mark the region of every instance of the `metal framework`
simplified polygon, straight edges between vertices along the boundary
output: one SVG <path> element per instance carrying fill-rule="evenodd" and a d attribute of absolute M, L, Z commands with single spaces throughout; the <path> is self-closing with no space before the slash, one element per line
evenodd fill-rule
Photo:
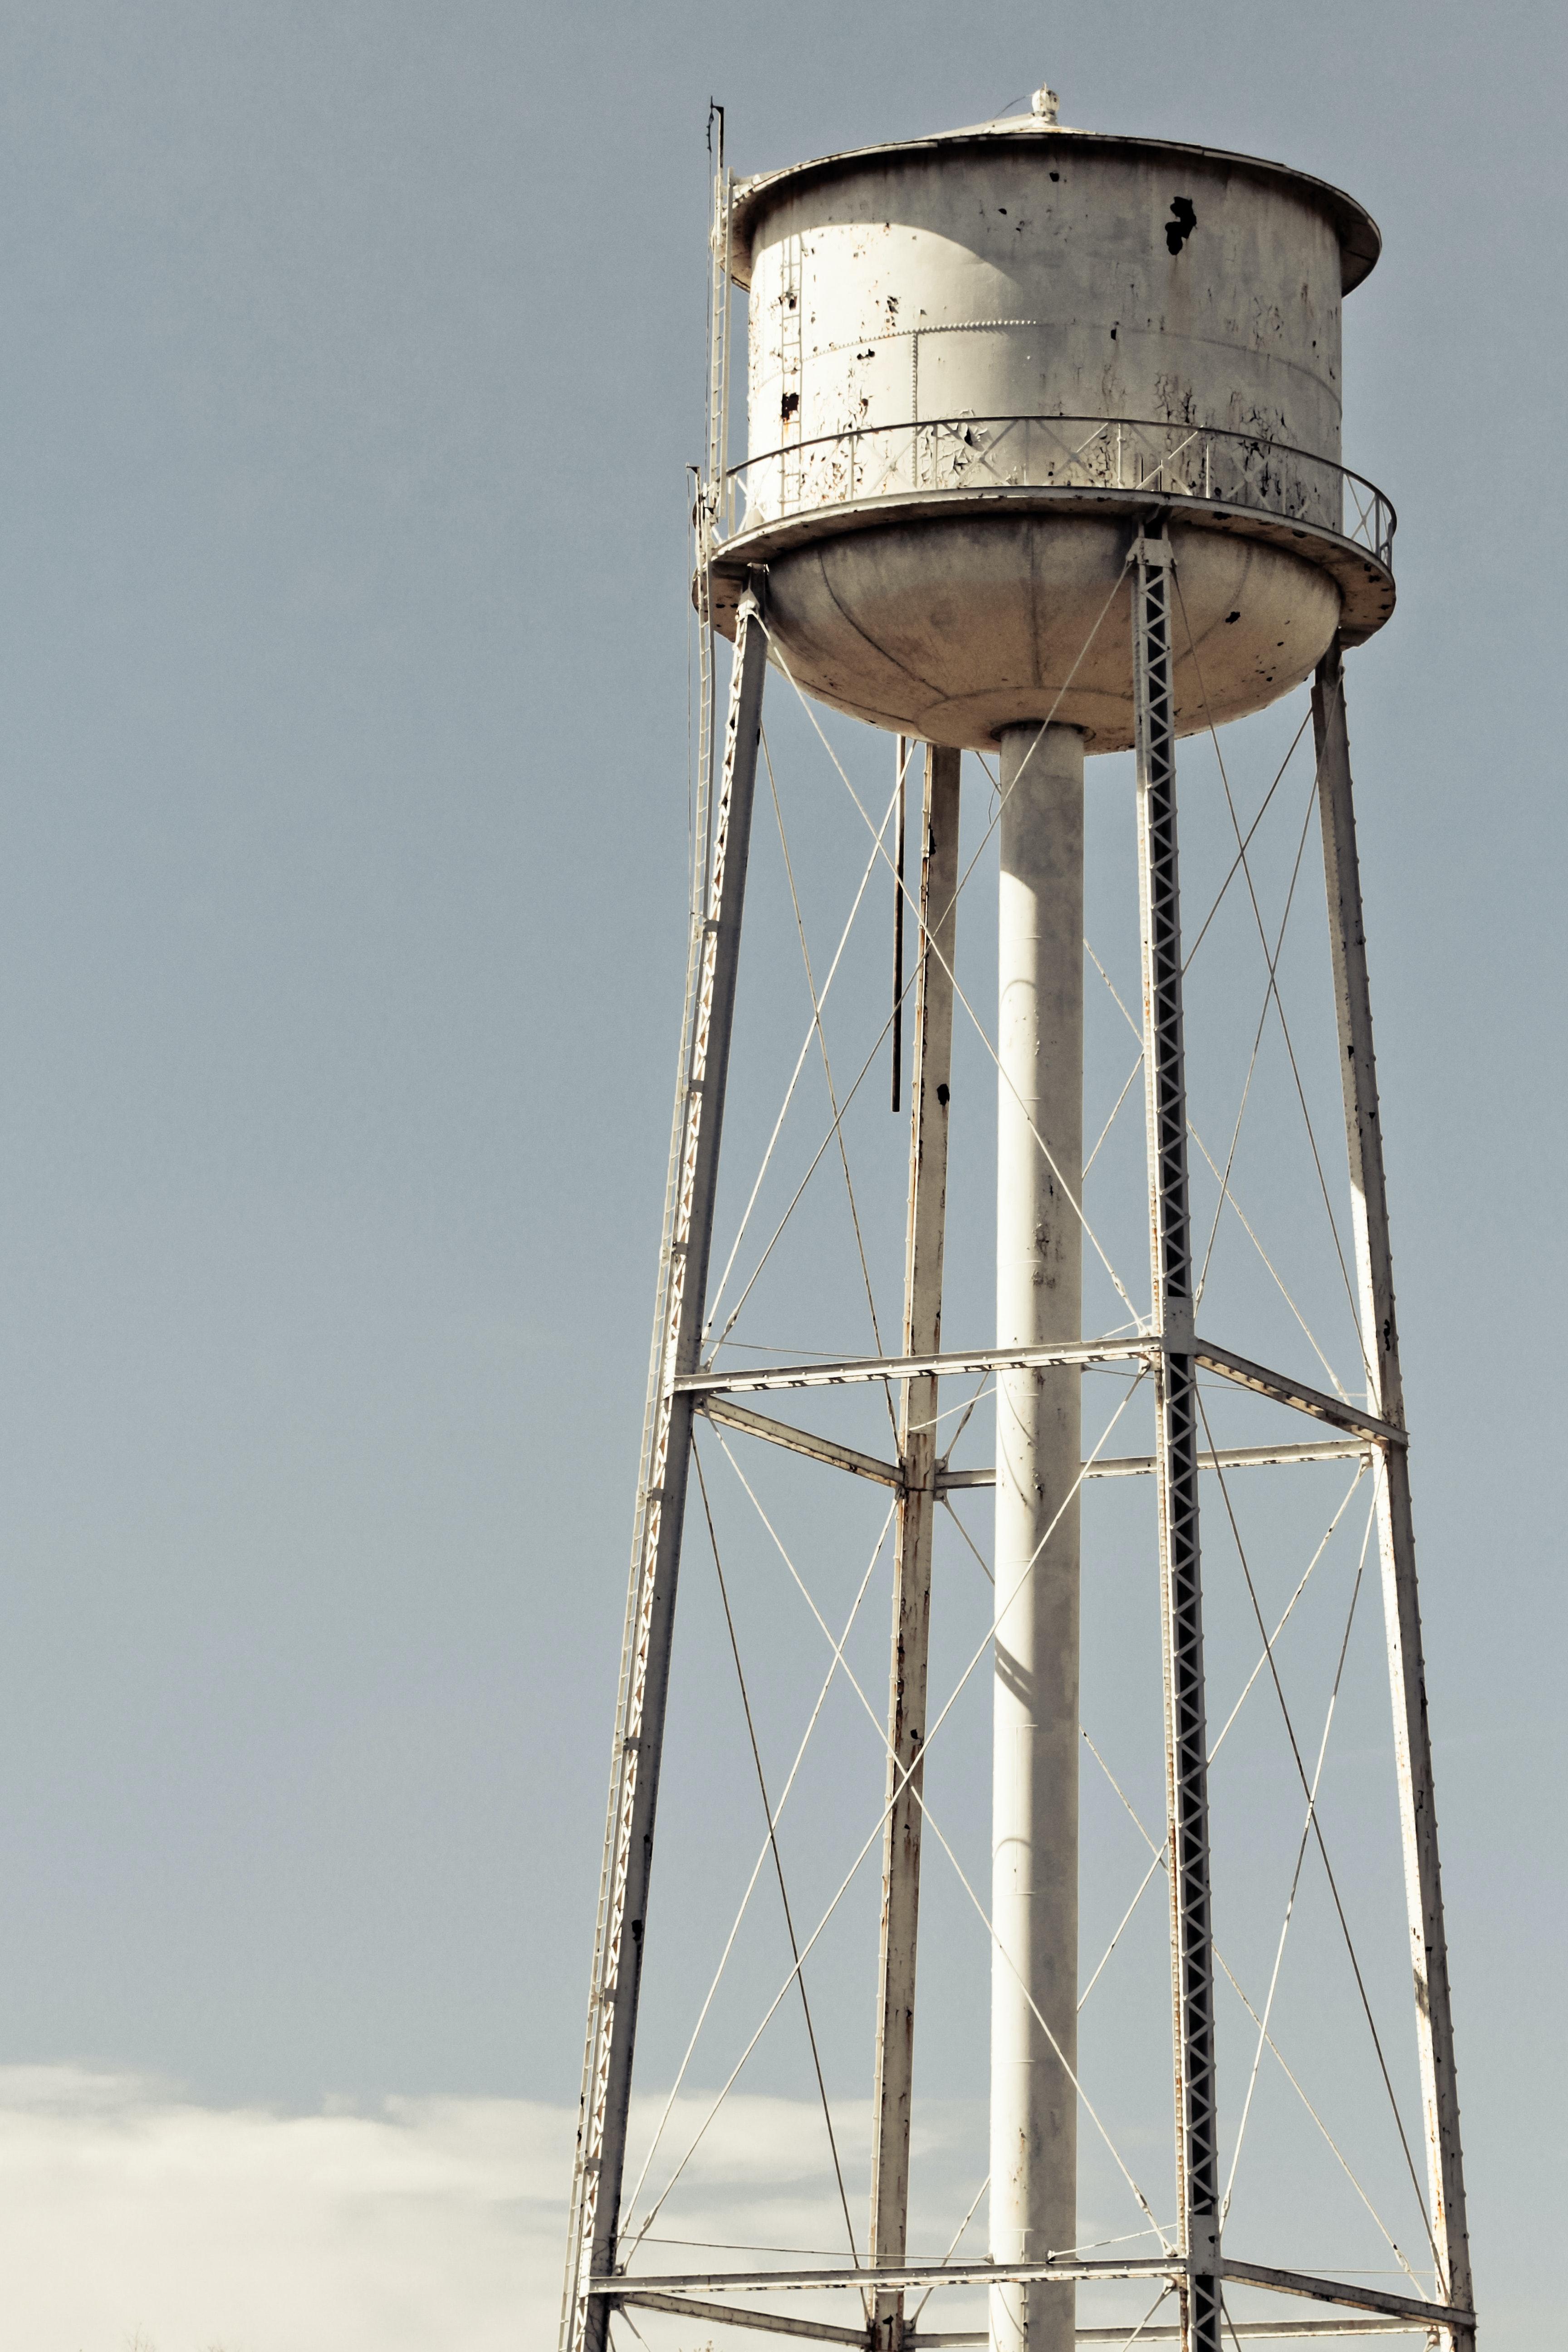
<path fill-rule="evenodd" d="M 1406 1447 L 1387 1444 L 1376 1498 L 1428 2174 L 1429 2215 L 1440 2298 L 1465 2309 L 1472 2300 L 1454 2045 Z M 1341 650 L 1337 642 L 1316 672 L 1312 709 L 1362 1327 L 1370 1404 L 1382 1418 L 1403 1432 L 1404 1404 Z M 1474 2330 L 1456 2330 L 1456 2351 L 1472 2342 Z"/>
<path fill-rule="evenodd" d="M 725 479 L 722 520 L 726 533 L 826 505 L 913 492 L 1032 488 L 1100 492 L 1142 492 L 1310 523 L 1341 535 L 1389 566 L 1398 521 L 1392 503 L 1375 485 L 1331 460 L 1258 436 L 1152 419 L 967 415 L 842 429 L 748 456 Z"/>
<path fill-rule="evenodd" d="M 1186 2264 L 1181 2292 L 1184 2352 L 1220 2352 L 1218 2152 L 1198 1479 L 1197 1370 L 1188 1179 L 1168 541 L 1143 532 L 1137 542 L 1133 587 L 1133 643 L 1141 927 L 1153 1320 L 1163 1345 L 1155 1361 L 1156 1486 L 1166 1719 L 1166 1752 L 1180 2250 Z"/>
<path fill-rule="evenodd" d="M 959 754 L 929 751 L 925 764 L 911 1069 L 911 1129 L 901 1352 L 742 1370 L 704 1364 L 700 1354 L 767 658 L 763 577 L 752 574 L 740 607 L 721 764 L 710 809 L 708 750 L 700 763 L 689 973 L 595 1948 L 561 2335 L 562 2352 L 606 2352 L 610 2316 L 618 2307 L 886 2352 L 984 2342 L 973 2330 L 925 2331 L 905 2319 L 907 2294 L 1043 2282 L 1145 2281 L 1176 2297 L 1178 2320 L 1136 2331 L 1138 2340 L 1222 2352 L 1222 2329 L 1235 2339 L 1420 2333 L 1472 2352 L 1475 2334 L 1406 1441 L 1339 643 L 1321 663 L 1312 692 L 1319 795 L 1353 1221 L 1366 1402 L 1319 1391 L 1198 1335 L 1189 1209 L 1172 636 L 1173 562 L 1155 512 L 1139 528 L 1130 558 L 1152 1304 L 1146 1328 L 1051 1347 L 943 1350 L 940 1343 L 958 878 Z M 948 1492 L 994 1484 L 994 1470 L 952 1470 L 937 1439 L 939 1382 L 1042 1367 L 1121 1367 L 1149 1376 L 1154 1395 L 1154 1453 L 1089 1458 L 1084 1477 L 1152 1475 L 1155 1482 L 1164 1701 L 1178 2220 L 1174 2241 L 1154 2256 L 1079 2261 L 1068 2253 L 1029 2263 L 911 2262 L 908 2255 L 909 2155 L 933 1521 Z M 696 1415 L 891 1490 L 897 1500 L 869 2240 L 870 2263 L 663 2275 L 627 2273 L 620 2258 L 621 2198 L 673 1621 Z M 1427 2168 L 1427 2224 L 1436 2266 L 1431 2298 L 1237 2260 L 1221 2244 L 1199 1477 L 1202 1470 L 1369 1458 L 1374 1466 Z M 886 1460 L 771 1416 L 742 1400 L 773 1392 L 897 1382 L 901 1397 L 896 1459 Z M 1200 1370 L 1283 1406 L 1316 1426 L 1298 1444 L 1223 1447 L 1201 1442 Z M 716 254 L 709 481 L 698 499 L 702 566 L 711 558 L 717 516 L 710 487 L 724 478 L 721 415 L 727 366 L 728 245 Z M 858 2325 L 710 2300 L 837 2289 L 864 2299 Z M 1233 2320 L 1223 2304 L 1226 2283 L 1334 2307 L 1341 2315 L 1305 2323 L 1287 2316 Z M 1084 2326 L 1079 2344 L 1126 2343 L 1122 2330 Z M 727 182 L 721 155 L 717 219 L 728 224 Z M 705 615 L 704 691 L 710 680 L 711 625 Z"/>
<path fill-rule="evenodd" d="M 760 736 L 765 638 L 759 601 L 749 593 L 741 609 L 705 918 L 692 942 L 697 980 L 689 1050 L 682 1071 L 674 1213 L 661 1256 L 657 1357 L 650 1390 L 631 1591 L 624 1646 L 571 2216 L 572 2237 L 563 2323 L 563 2342 L 598 2352 L 605 2342 L 608 2306 L 589 2293 L 589 2275 L 614 2271 L 676 1592 L 690 1454 L 692 1397 L 677 1381 L 697 1364 L 705 1301 Z"/>
<path fill-rule="evenodd" d="M 874 2091 L 870 2252 L 872 2269 L 900 2263 L 906 2255 L 923 1777 L 921 1757 L 926 1715 L 933 1530 L 938 1501 L 938 1378 L 927 1369 L 902 1382 L 888 1748 L 888 1770 Z M 911 1359 L 936 1353 L 941 1333 L 959 857 L 960 754 L 932 748 L 925 762 L 902 1351 Z M 872 2343 L 878 2352 L 899 2352 L 903 2341 L 903 2294 L 895 2288 L 874 2298 Z"/>

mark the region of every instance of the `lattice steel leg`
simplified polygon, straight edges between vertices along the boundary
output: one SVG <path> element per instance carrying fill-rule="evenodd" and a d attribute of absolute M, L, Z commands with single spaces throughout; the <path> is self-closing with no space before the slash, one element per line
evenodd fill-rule
<path fill-rule="evenodd" d="M 1377 1504 L 1433 2233 L 1439 2299 L 1467 2311 L 1473 2304 L 1447 1952 L 1406 1447 L 1385 1445 Z M 1363 1334 L 1371 1411 L 1403 1429 L 1405 1418 L 1341 650 L 1337 642 L 1319 667 L 1314 683 L 1313 715 Z M 1456 2351 L 1474 2344 L 1474 2331 L 1453 2330 Z"/>
<path fill-rule="evenodd" d="M 1183 2295 L 1184 2352 L 1220 2352 L 1219 2201 L 1205 1687 L 1198 1510 L 1198 1432 L 1187 1163 L 1168 541 L 1140 535 L 1133 580 L 1133 636 L 1145 1064 L 1154 1323 L 1165 1346 L 1156 1371 L 1156 1473 L 1165 1685 L 1179 2212 L 1186 2272 Z"/>
<path fill-rule="evenodd" d="M 604 2352 L 610 2305 L 588 2295 L 589 2283 L 614 2270 L 679 1550 L 690 1454 L 691 1400 L 673 1391 L 673 1379 L 698 1368 L 757 764 L 766 644 L 756 595 L 750 585 L 740 605 L 725 746 L 689 1052 L 682 1076 L 681 1142 L 674 1212 L 660 1276 L 660 1326 L 622 1669 L 594 1982 L 592 1987 L 561 2335 L 562 2352 Z"/>

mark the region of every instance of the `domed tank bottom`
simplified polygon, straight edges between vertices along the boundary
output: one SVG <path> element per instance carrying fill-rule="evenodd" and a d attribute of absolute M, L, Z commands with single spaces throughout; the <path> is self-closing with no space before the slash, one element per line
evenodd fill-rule
<path fill-rule="evenodd" d="M 1124 515 L 992 514 L 908 518 L 767 551 L 767 621 L 775 648 L 804 691 L 857 718 L 943 746 L 989 751 L 1007 725 L 1049 719 L 1081 730 L 1091 752 L 1124 750 L 1133 742 L 1130 552 L 1137 525 Z M 1171 521 L 1168 529 L 1175 566 L 1173 626 L 1177 732 L 1189 733 L 1258 710 L 1306 679 L 1329 646 L 1341 619 L 1341 591 L 1325 569 L 1279 546 Z"/>

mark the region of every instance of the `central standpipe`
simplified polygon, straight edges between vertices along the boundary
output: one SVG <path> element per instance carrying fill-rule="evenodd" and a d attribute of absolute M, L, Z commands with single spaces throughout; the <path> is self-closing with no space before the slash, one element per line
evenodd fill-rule
<path fill-rule="evenodd" d="M 1076 2244 L 1079 1765 L 1080 1375 L 1075 1367 L 1001 1374 L 997 1382 L 990 2242 L 993 2261 L 1034 2261 Z M 998 1347 L 1075 1342 L 1081 1335 L 1084 741 L 1076 728 L 1025 724 L 1001 733 L 997 1279 Z M 1000 2285 L 991 2290 L 990 2336 L 994 2352 L 1073 2352 L 1076 2290 L 1072 2284 Z"/>

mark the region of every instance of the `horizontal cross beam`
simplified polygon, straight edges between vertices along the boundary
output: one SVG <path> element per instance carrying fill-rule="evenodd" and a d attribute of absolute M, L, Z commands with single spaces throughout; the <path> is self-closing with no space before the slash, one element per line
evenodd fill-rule
<path fill-rule="evenodd" d="M 1390 2318 L 1371 2317 L 1330 2321 L 1233 2321 L 1226 2315 L 1225 2334 L 1232 2339 L 1288 2341 L 1426 2334 L 1426 2324 Z M 904 2337 L 905 2352 L 934 2352 L 934 2347 L 984 2347 L 991 2343 L 986 2330 L 920 2331 Z M 1076 2329 L 1077 2346 L 1111 2345 L 1125 2349 L 1131 2339 L 1128 2325 Z M 1177 2326 L 1142 2326 L 1135 2336 L 1138 2347 L 1152 2343 L 1180 2343 L 1183 2330 Z M 863 2330 L 853 2340 L 864 2343 Z"/>
<path fill-rule="evenodd" d="M 982 1349 L 893 1358 L 853 1358 L 754 1370 L 733 1369 L 721 1371 L 705 1370 L 676 1378 L 674 1391 L 699 1397 L 843 1385 L 923 1377 L 943 1378 L 992 1373 L 1000 1370 L 1123 1361 L 1158 1353 L 1161 1342 L 1145 1338 L 1088 1340 L 1050 1348 Z"/>
<path fill-rule="evenodd" d="M 1007 1370 L 1076 1366 L 1081 1369 L 1132 1360 L 1152 1361 L 1167 1350 L 1167 1343 L 1155 1335 L 1128 1339 L 1100 1339 L 1050 1347 L 980 1349 L 896 1358 L 849 1358 L 756 1370 L 711 1369 L 680 1376 L 673 1383 L 674 1391 L 699 1400 L 780 1390 L 834 1387 L 887 1381 L 986 1375 Z M 1406 1445 L 1405 1430 L 1350 1402 L 1289 1378 L 1208 1340 L 1197 1339 L 1191 1351 L 1202 1368 L 1280 1404 L 1379 1445 Z"/>
<path fill-rule="evenodd" d="M 1262 2321 L 1232 2321 L 1226 2314 L 1226 2333 L 1237 2339 L 1268 2340 L 1426 2334 L 1428 2323 L 1378 2316 L 1344 2320 L 1308 2321 L 1283 2319 Z M 1078 2329 L 1077 2343 L 1127 2345 L 1128 2330 L 1123 2326 Z M 1183 2331 L 1176 2325 L 1143 2327 L 1137 2339 L 1140 2345 L 1149 2342 L 1180 2342 Z M 989 2340 L 984 2333 L 965 2339 L 955 2335 L 915 2336 L 914 2345 L 957 2344 L 966 2340 L 980 2346 Z"/>
<path fill-rule="evenodd" d="M 1369 1450 L 1371 1441 L 1354 1438 L 1337 1438 L 1296 1444 L 1221 1448 L 1198 1453 L 1199 1468 L 1224 1469 L 1320 1462 L 1363 1457 Z M 1153 1456 L 1102 1457 L 1087 1462 L 1082 1468 L 1085 1479 L 1152 1475 L 1155 1467 Z M 994 1468 L 988 1467 L 938 1473 L 938 1492 L 994 1486 Z"/>
<path fill-rule="evenodd" d="M 680 2295 L 629 2290 L 619 2298 L 621 2305 L 662 2312 L 714 2326 L 726 2326 L 785 2337 L 865 2347 L 867 2329 L 844 2327 Z M 1226 2321 L 1227 2333 L 1236 2340 L 1271 2341 L 1348 2338 L 1426 2333 L 1426 2323 L 1378 2316 L 1329 2321 Z M 936 2352 L 936 2347 L 981 2347 L 990 2343 L 987 2330 L 917 2331 L 904 2336 L 905 2352 Z M 1077 2346 L 1126 2346 L 1129 2332 L 1125 2326 L 1078 2328 L 1075 2338 Z M 1138 2333 L 1137 2343 L 1180 2343 L 1183 2331 L 1176 2326 L 1145 2326 Z"/>
<path fill-rule="evenodd" d="M 875 2272 L 836 2264 L 798 2270 L 668 2275 L 641 2280 L 624 2276 L 593 2279 L 587 2291 L 593 2297 L 623 2300 L 635 2296 L 720 2291 L 765 2294 L 836 2288 L 863 2291 L 873 2279 L 879 2288 L 975 2287 L 1015 2283 L 1181 2278 L 1188 2267 L 1177 2254 L 1117 2261 L 1085 2262 L 1048 2258 L 1033 2263 L 956 2263 L 879 2266 Z M 1389 2294 L 1378 2289 L 1224 2257 L 1217 2265 L 1222 2278 L 1276 2293 L 1320 2301 L 1433 2328 L 1471 2330 L 1476 2325 L 1474 2314 L 1445 2304 Z"/>
<path fill-rule="evenodd" d="M 875 2271 L 836 2264 L 791 2270 L 659 2275 L 643 2278 L 615 2275 L 592 2279 L 588 2291 L 593 2296 L 615 2298 L 643 2292 L 687 2292 L 773 2293 L 836 2288 L 863 2290 L 873 2282 L 879 2288 L 910 2290 L 931 2286 L 969 2286 L 1057 2280 L 1074 2281 L 1177 2278 L 1185 2267 L 1180 2256 L 1169 2253 L 1158 2256 L 1092 2263 L 1056 2259 L 1013 2264 L 983 2262 L 878 2265 Z"/>
<path fill-rule="evenodd" d="M 763 1414 L 721 1396 L 703 1397 L 697 1407 L 710 1421 L 899 1491 L 904 1486 L 900 1465 Z M 1241 1446 L 1199 1451 L 1199 1467 L 1225 1469 L 1309 1464 L 1365 1456 L 1373 1441 L 1342 1436 L 1295 1444 Z M 1152 1475 L 1156 1465 L 1152 1455 L 1095 1458 L 1082 1465 L 1085 1479 Z M 994 1467 L 938 1470 L 937 1492 L 991 1488 L 996 1481 Z"/>
<path fill-rule="evenodd" d="M 628 2291 L 618 2299 L 621 2305 L 658 2311 L 715 2326 L 728 2326 L 778 2336 L 865 2347 L 866 2328 L 848 2328 L 666 2293 Z M 1389 2317 L 1368 2316 L 1355 2319 L 1326 2321 L 1226 2321 L 1227 2333 L 1237 2341 L 1293 2341 L 1426 2333 L 1426 2323 Z M 936 2347 L 981 2347 L 990 2343 L 987 2330 L 917 2331 L 904 2336 L 905 2352 L 936 2352 Z M 1075 2336 L 1077 2346 L 1126 2346 L 1129 2332 L 1125 2324 L 1117 2326 L 1079 2327 Z M 1178 2326 L 1146 2326 L 1138 2333 L 1138 2343 L 1179 2343 L 1183 2333 Z"/>

